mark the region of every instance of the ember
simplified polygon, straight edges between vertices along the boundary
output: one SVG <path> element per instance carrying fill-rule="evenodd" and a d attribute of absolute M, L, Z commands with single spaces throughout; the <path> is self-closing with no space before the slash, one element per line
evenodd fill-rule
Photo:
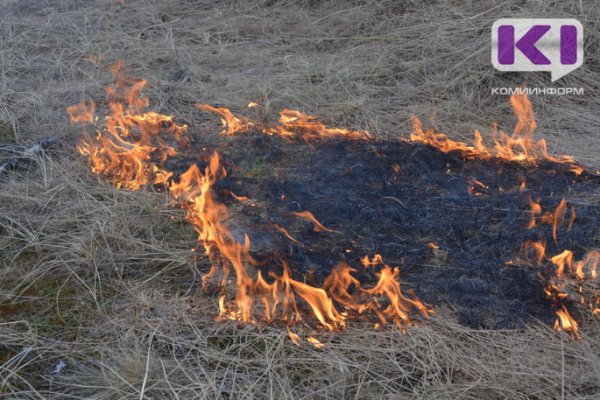
<path fill-rule="evenodd" d="M 93 172 L 109 177 L 116 187 L 137 190 L 151 184 L 167 187 L 174 205 L 184 208 L 187 220 L 198 230 L 198 242 L 212 264 L 203 279 L 204 286 L 221 287 L 218 318 L 252 322 L 284 321 L 288 324 L 335 331 L 344 328 L 351 319 L 379 325 L 389 323 L 405 326 L 430 315 L 433 309 L 416 296 L 434 305 L 451 304 L 463 324 L 484 328 L 518 327 L 530 316 L 549 321 L 553 308 L 557 317 L 554 327 L 578 336 L 578 324 L 567 307 L 581 300 L 568 293 L 573 279 L 580 282 L 597 278 L 598 250 L 591 250 L 579 261 L 573 261 L 574 250 L 563 249 L 574 242 L 584 249 L 596 245 L 593 233 L 600 210 L 582 203 L 576 210 L 571 200 L 600 184 L 598 177 L 590 174 L 571 157 L 548 155 L 545 142 L 532 140 L 536 124 L 528 98 L 514 95 L 510 100 L 519 122 L 510 136 L 494 127 L 492 145 L 487 145 L 478 131 L 471 146 L 425 128 L 415 118 L 409 140 L 379 141 L 366 132 L 330 127 L 300 111 L 282 110 L 278 124 L 270 124 L 235 115 L 230 110 L 198 103 L 198 109 L 221 116 L 221 136 L 244 135 L 215 142 L 212 150 L 204 149 L 205 143 L 192 143 L 187 125 L 178 124 L 173 117 L 145 111 L 149 102 L 140 95 L 146 82 L 120 77 L 115 86 L 108 89 L 111 114 L 101 123 L 94 117 L 95 103 L 87 102 L 68 108 L 72 121 L 96 125 L 96 135 L 84 137 L 77 148 L 90 162 Z M 266 164 L 256 173 L 243 173 L 249 160 Z M 287 327 L 291 340 L 297 344 L 302 336 Z M 305 339 L 319 348 L 324 345 L 312 335 Z M 592 312 L 597 313 L 596 300 L 588 299 Z M 403 293 L 401 283 L 412 289 Z M 211 127 L 196 128 L 211 133 Z"/>

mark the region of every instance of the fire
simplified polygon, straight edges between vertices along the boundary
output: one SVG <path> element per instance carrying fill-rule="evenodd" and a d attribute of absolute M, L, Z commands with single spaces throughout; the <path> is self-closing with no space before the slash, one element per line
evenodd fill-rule
<path fill-rule="evenodd" d="M 196 104 L 196 107 L 202 111 L 220 115 L 223 128 L 220 133 L 225 136 L 232 136 L 242 132 L 247 131 L 256 125 L 248 119 L 243 117 L 239 118 L 234 115 L 229 109 L 225 108 L 214 107 L 207 104 Z"/>
<path fill-rule="evenodd" d="M 532 263 L 536 265 L 541 265 L 546 257 L 546 242 L 542 241 L 536 241 L 526 240 L 522 245 L 519 254 L 520 254 L 516 261 L 520 261 L 522 260 L 528 263 Z"/>
<path fill-rule="evenodd" d="M 269 134 L 276 134 L 282 137 L 291 138 L 300 138 L 307 141 L 320 139 L 324 138 L 339 137 L 350 139 L 367 140 L 372 138 L 368 132 L 364 131 L 354 131 L 343 128 L 332 128 L 328 127 L 313 116 L 308 115 L 296 110 L 285 109 L 280 112 L 279 125 L 272 128 L 266 128 L 265 132 Z"/>
<path fill-rule="evenodd" d="M 484 195 L 486 190 L 489 190 L 489 186 L 488 186 L 476 179 L 471 179 L 467 188 L 467 191 L 470 195 L 475 196 L 480 196 Z"/>
<path fill-rule="evenodd" d="M 429 145 L 445 153 L 458 152 L 468 159 L 475 159 L 488 160 L 494 158 L 507 161 L 523 163 L 529 165 L 537 165 L 540 160 L 566 165 L 570 171 L 578 175 L 585 170 L 579 165 L 574 158 L 565 155 L 555 156 L 548 154 L 546 141 L 542 139 L 536 142 L 533 137 L 534 132 L 537 127 L 531 103 L 525 94 L 513 94 L 510 99 L 511 106 L 518 120 L 512 135 L 500 131 L 493 125 L 492 145 L 486 145 L 480 131 L 474 131 L 473 145 L 469 145 L 464 142 L 452 140 L 445 134 L 436 132 L 432 129 L 424 130 L 422 122 L 415 116 L 412 121 L 412 131 L 409 137 L 410 141 Z"/>
<path fill-rule="evenodd" d="M 565 270 L 567 271 L 570 277 L 581 281 L 588 280 L 592 280 L 597 278 L 598 274 L 597 270 L 600 263 L 600 250 L 592 249 L 586 255 L 583 259 L 577 261 L 573 261 L 573 252 L 570 250 L 565 250 L 551 258 L 552 263 L 557 267 L 556 276 L 560 279 L 565 278 Z"/>
<path fill-rule="evenodd" d="M 166 142 L 168 140 L 180 146 L 184 146 L 188 142 L 187 125 L 176 124 L 171 117 L 152 112 L 143 112 L 149 103 L 139 95 L 147 82 L 143 80 L 132 80 L 120 74 L 115 85 L 108 88 L 110 115 L 105 118 L 104 125 L 96 130 L 95 137 L 86 136 L 77 146 L 80 153 L 88 159 L 94 173 L 105 175 L 113 180 L 115 187 L 137 190 L 149 184 L 164 184 L 173 174 L 160 166 L 166 159 L 176 155 L 175 148 Z M 83 103 L 67 108 L 73 122 L 94 123 L 95 102 Z M 115 74 L 120 73 L 120 65 L 113 68 Z"/>
<path fill-rule="evenodd" d="M 85 100 L 78 104 L 67 107 L 67 111 L 73 123 L 79 122 L 84 123 L 90 123 L 90 124 L 94 122 L 95 102 L 91 100 L 88 104 Z"/>
<path fill-rule="evenodd" d="M 421 301 L 403 296 L 400 287 L 398 269 L 384 265 L 378 275 L 379 281 L 373 288 L 363 289 L 351 274 L 352 268 L 335 267 L 325 280 L 322 288 L 312 286 L 292 278 L 289 266 L 284 260 L 281 264 L 282 274 L 269 273 L 270 283 L 262 276 L 261 271 L 255 272 L 256 261 L 249 255 L 250 241 L 247 236 L 242 243 L 238 243 L 226 223 L 228 210 L 214 199 L 211 188 L 218 178 L 224 175 L 218 154 L 214 153 L 203 174 L 195 164 L 169 187 L 172 198 L 187 210 L 187 218 L 197 229 L 199 238 L 211 260 L 212 269 L 204 278 L 204 283 L 215 282 L 224 287 L 228 285 L 232 271 L 235 278 L 235 303 L 233 307 L 221 300 L 219 316 L 253 323 L 256 319 L 257 303 L 261 306 L 264 319 L 268 321 L 276 319 L 298 321 L 302 319 L 301 303 L 306 304 L 313 317 L 327 330 L 338 330 L 346 326 L 346 318 L 336 305 L 361 312 L 372 310 L 382 322 L 409 323 L 409 315 L 413 310 L 427 317 L 431 311 Z M 330 231 L 318 222 L 310 212 L 297 213 L 315 224 L 315 229 Z M 380 305 L 382 297 L 386 308 Z M 352 285 L 357 293 L 351 293 Z"/>
<path fill-rule="evenodd" d="M 272 227 L 284 235 L 286 238 L 295 243 L 300 243 L 293 237 L 292 237 L 288 231 L 288 230 L 281 226 L 274 224 L 273 223 Z"/>
<path fill-rule="evenodd" d="M 291 328 L 288 328 L 288 334 L 293 344 L 299 345 L 301 341 L 300 337 L 294 332 L 289 329 Z"/>
<path fill-rule="evenodd" d="M 572 317 L 569 313 L 567 309 L 563 306 L 561 309 L 556 312 L 557 318 L 554 325 L 554 329 L 558 331 L 561 329 L 575 336 L 575 337 L 579 337 L 579 327 L 577 322 Z"/>
<path fill-rule="evenodd" d="M 177 123 L 174 117 L 148 111 L 149 100 L 141 95 L 147 81 L 132 79 L 123 74 L 121 63 L 111 68 L 116 79 L 115 84 L 107 89 L 109 115 L 101 120 L 95 116 L 98 111 L 95 102 L 85 102 L 66 108 L 73 123 L 93 124 L 96 134 L 84 136 L 76 148 L 87 159 L 93 172 L 108 177 L 117 188 L 139 190 L 151 184 L 167 188 L 173 204 L 185 210 L 185 218 L 197 229 L 198 243 L 208 257 L 211 269 L 203 276 L 203 286 L 218 285 L 222 291 L 219 301 L 218 319 L 241 321 L 246 323 L 284 321 L 288 324 L 288 334 L 293 343 L 298 344 L 303 340 L 290 327 L 301 323 L 313 330 L 337 331 L 345 328 L 350 319 L 363 319 L 379 327 L 383 324 L 411 325 L 414 314 L 427 318 L 433 310 L 411 294 L 407 296 L 401 290 L 400 269 L 386 264 L 380 254 L 366 255 L 361 259 L 364 269 L 377 278 L 375 285 L 366 286 L 357 277 L 357 270 L 344 261 L 338 262 L 320 286 L 297 279 L 294 268 L 278 253 L 269 258 L 268 273 L 263 272 L 264 263 L 254 259 L 250 252 L 251 241 L 247 234 L 241 239 L 232 231 L 230 211 L 215 193 L 214 185 L 227 175 L 219 154 L 215 152 L 203 162 L 203 168 L 194 163 L 178 177 L 166 167 L 168 161 L 190 142 L 187 125 Z M 427 144 L 445 152 L 458 151 L 469 159 L 497 159 L 535 165 L 541 160 L 565 165 L 578 175 L 584 171 L 570 156 L 548 156 L 545 142 L 532 140 L 537 124 L 528 97 L 513 95 L 511 104 L 518 118 L 513 134 L 508 135 L 494 128 L 493 145 L 486 145 L 480 133 L 476 130 L 473 145 L 451 140 L 446 135 L 423 129 L 421 121 L 414 119 L 410 141 Z M 330 138 L 341 138 L 351 140 L 370 140 L 369 132 L 328 127 L 313 116 L 287 109 L 280 112 L 278 124 L 269 124 L 255 121 L 247 117 L 234 115 L 229 109 L 197 103 L 198 110 L 219 114 L 223 127 L 219 134 L 229 136 L 254 130 L 288 139 L 312 141 Z M 527 263 L 542 267 L 549 259 L 557 271 L 544 289 L 558 308 L 556 327 L 578 336 L 578 324 L 570 315 L 564 303 L 572 297 L 566 289 L 571 280 L 582 281 L 597 278 L 600 251 L 591 249 L 583 259 L 575 261 L 571 250 L 566 250 L 550 258 L 546 257 L 546 241 L 524 242 L 521 251 Z M 545 224 L 552 226 L 552 235 L 556 243 L 558 229 L 565 221 L 570 230 L 577 216 L 572 206 L 567 219 L 568 205 L 563 198 L 553 211 L 544 212 L 539 200 L 529 198 L 530 214 L 528 229 Z M 310 222 L 316 232 L 336 232 L 321 223 L 309 210 L 291 213 Z M 484 194 L 490 187 L 473 178 L 468 189 L 474 195 Z M 272 223 L 271 228 L 293 242 L 299 242 L 283 227 Z M 305 336 L 305 340 L 319 349 L 324 345 L 315 336 Z M 239 201 L 249 200 L 230 191 L 230 196 Z M 439 245 L 431 241 L 426 247 L 439 250 Z M 597 300 L 593 305 L 593 313 L 600 313 Z M 527 190 L 524 179 L 519 190 Z M 248 108 L 258 107 L 257 103 L 249 103 Z"/>
<path fill-rule="evenodd" d="M 567 265 L 570 271 L 572 267 L 572 261 L 573 255 L 572 251 L 568 250 L 564 250 L 563 252 L 552 257 L 551 260 L 552 262 L 557 268 L 556 274 L 559 279 L 563 277 L 565 265 Z"/>
<path fill-rule="evenodd" d="M 557 309 L 556 314 L 557 318 L 554 325 L 555 330 L 564 330 L 576 338 L 580 338 L 579 325 L 567 310 L 567 305 L 573 303 L 588 304 L 593 316 L 600 316 L 600 297 L 595 290 L 592 294 L 583 289 L 588 281 L 597 286 L 598 270 L 600 263 L 600 249 L 590 249 L 583 258 L 576 260 L 573 251 L 567 249 L 552 256 L 546 256 L 547 249 L 545 241 L 527 241 L 522 244 L 518 257 L 513 261 L 508 262 L 509 265 L 523 264 L 541 269 L 539 275 L 545 285 L 543 289 L 547 297 Z M 563 214 L 562 210 L 566 210 L 566 206 L 562 200 L 558 207 L 559 215 Z M 556 210 L 546 218 L 550 221 L 556 222 Z M 553 268 L 549 267 L 546 261 L 550 261 Z M 535 206 L 531 208 L 537 212 L 538 208 Z"/>
<path fill-rule="evenodd" d="M 307 336 L 307 341 L 312 344 L 315 348 L 320 349 L 324 348 L 324 344 L 320 342 L 317 338 L 310 336 L 308 338 Z"/>
<path fill-rule="evenodd" d="M 364 256 L 361 260 L 361 262 L 365 268 L 384 264 L 383 261 L 382 256 L 379 254 L 375 254 L 372 259 L 369 259 L 368 255 Z"/>
<path fill-rule="evenodd" d="M 597 269 L 600 262 L 600 250 L 591 248 L 581 260 L 574 261 L 574 256 L 572 250 L 566 250 L 550 258 L 556 269 L 555 275 L 548 282 L 545 291 L 549 299 L 558 304 L 560 308 L 556 311 L 557 319 L 554 326 L 556 330 L 562 329 L 570 333 L 575 337 L 579 337 L 579 329 L 578 324 L 570 315 L 564 303 L 569 300 L 585 304 L 588 302 L 583 295 L 583 284 L 588 281 L 595 281 L 597 278 Z M 598 316 L 597 297 L 594 301 L 590 301 L 589 305 L 593 315 Z"/>
<path fill-rule="evenodd" d="M 92 101 L 67 108 L 73 122 L 97 124 L 95 136 L 84 136 L 78 145 L 79 152 L 87 158 L 94 173 L 108 177 L 117 188 L 138 190 L 150 184 L 159 185 L 167 188 L 173 204 L 185 210 L 185 217 L 195 228 L 198 234 L 198 242 L 210 260 L 211 268 L 203 277 L 203 286 L 216 284 L 224 290 L 219 299 L 219 313 L 217 318 L 247 322 L 282 320 L 294 325 L 302 321 L 310 326 L 335 331 L 345 328 L 349 310 L 359 315 L 371 316 L 381 323 L 410 324 L 410 314 L 428 315 L 433 311 L 417 299 L 405 296 L 400 291 L 399 268 L 385 265 L 380 255 L 373 257 L 372 266 L 381 266 L 376 273 L 378 280 L 374 287 L 364 288 L 352 274 L 355 270 L 344 264 L 333 269 L 321 288 L 292 278 L 292 269 L 284 259 L 271 266 L 269 274 L 263 275 L 256 260 L 250 255 L 250 238 L 246 235 L 240 241 L 229 227 L 229 209 L 214 196 L 214 184 L 227 175 L 219 154 L 215 152 L 207 160 L 203 169 L 194 163 L 178 177 L 164 167 L 166 160 L 177 155 L 177 150 L 188 145 L 187 125 L 176 124 L 173 117 L 147 111 L 149 103 L 141 94 L 147 82 L 128 78 L 122 72 L 122 64 L 112 68 L 116 78 L 116 84 L 107 89 L 110 115 L 100 121 L 94 117 L 96 106 Z M 224 128 L 220 133 L 228 136 L 252 129 L 261 128 L 265 133 L 307 140 L 328 137 L 343 137 L 351 139 L 368 139 L 369 134 L 338 128 L 329 128 L 311 116 L 289 110 L 282 111 L 279 125 L 265 128 L 245 117 L 236 117 L 227 109 L 198 104 L 200 110 L 220 114 Z M 312 223 L 316 232 L 335 232 L 324 226 L 309 210 L 292 213 Z M 273 224 L 272 228 L 292 241 L 297 242 L 285 228 Z M 314 336 L 307 336 L 306 340 L 320 349 L 323 345 Z M 299 343 L 300 337 L 289 329 L 288 333 L 293 343 Z M 244 201 L 248 198 L 229 193 L 235 200 Z"/>
<path fill-rule="evenodd" d="M 558 228 L 564 223 L 567 212 L 567 201 L 563 198 L 552 213 L 548 211 L 544 213 L 540 204 L 540 200 L 539 198 L 535 201 L 528 197 L 528 201 L 530 208 L 531 217 L 527 225 L 527 229 L 532 229 L 539 224 L 537 223 L 551 225 L 552 227 L 552 236 L 555 242 L 557 241 L 557 236 Z M 568 230 L 571 230 L 576 216 L 574 207 L 571 207 L 571 213 L 568 224 Z"/>
<path fill-rule="evenodd" d="M 429 316 L 429 311 L 426 306 L 417 299 L 413 300 L 408 298 L 403 295 L 400 289 L 399 278 L 399 272 L 398 268 L 391 268 L 385 265 L 378 274 L 379 279 L 374 288 L 364 290 L 368 294 L 387 297 L 389 304 L 385 309 L 381 310 L 377 306 L 376 310 L 383 323 L 387 322 L 386 317 L 391 319 L 396 323 L 409 321 L 408 314 L 412 306 L 424 315 Z"/>
<path fill-rule="evenodd" d="M 220 134 L 227 136 L 231 136 L 252 130 L 252 129 L 260 131 L 268 135 L 277 135 L 286 139 L 299 139 L 307 141 L 313 141 L 330 138 L 339 138 L 359 140 L 368 140 L 373 138 L 367 131 L 354 131 L 343 128 L 335 128 L 329 127 L 321 122 L 314 116 L 308 115 L 296 110 L 283 109 L 279 114 L 279 119 L 278 124 L 265 124 L 252 120 L 247 117 L 237 117 L 228 109 L 215 107 L 205 104 L 200 103 L 195 106 L 202 111 L 217 114 L 220 116 L 223 127 Z M 258 107 L 258 104 L 252 102 L 247 106 L 250 108 Z"/>
<path fill-rule="evenodd" d="M 327 228 L 320 223 L 314 216 L 310 211 L 304 211 L 300 212 L 292 212 L 292 214 L 299 217 L 307 220 L 314 224 L 314 231 L 319 232 L 333 232 L 331 229 Z"/>

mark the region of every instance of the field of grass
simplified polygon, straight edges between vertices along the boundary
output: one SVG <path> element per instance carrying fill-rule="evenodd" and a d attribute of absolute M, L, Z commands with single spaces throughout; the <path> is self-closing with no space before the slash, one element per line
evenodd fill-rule
<path fill-rule="evenodd" d="M 479 1 L 415 2 L 407 0 L 323 1 L 288 1 L 98 0 L 1 0 L 0 5 L 0 164 L 14 155 L 15 144 L 26 144 L 53 136 L 60 141 L 50 152 L 33 155 L 30 167 L 0 174 L 0 399 L 68 398 L 229 399 L 237 398 L 540 399 L 600 397 L 600 323 L 592 318 L 582 321 L 582 340 L 576 341 L 535 320 L 523 331 L 476 331 L 457 324 L 452 310 L 442 307 L 423 325 L 402 330 L 389 326 L 377 331 L 355 323 L 345 331 L 325 336 L 325 349 L 291 344 L 285 327 L 215 322 L 218 298 L 198 290 L 194 230 L 161 192 L 116 190 L 93 174 L 74 148 L 82 130 L 70 124 L 65 108 L 86 98 L 104 99 L 103 88 L 112 81 L 106 66 L 122 59 L 131 75 L 150 81 L 144 93 L 150 98 L 153 110 L 174 116 L 193 127 L 203 116 L 192 105 L 202 102 L 240 110 L 250 101 L 260 102 L 269 116 L 286 107 L 316 115 L 329 124 L 367 131 L 380 138 L 394 138 L 409 131 L 410 115 L 417 115 L 454 138 L 468 137 L 475 128 L 487 128 L 492 120 L 508 130 L 515 124 L 506 97 L 489 94 L 494 86 L 552 86 L 548 73 L 515 74 L 495 72 L 490 62 L 490 26 L 499 17 L 573 17 L 584 24 L 586 63 L 555 85 L 585 88 L 584 96 L 532 97 L 539 126 L 537 136 L 546 139 L 552 152 L 571 154 L 591 168 L 600 169 L 598 127 L 600 67 L 600 3 L 593 1 Z"/>

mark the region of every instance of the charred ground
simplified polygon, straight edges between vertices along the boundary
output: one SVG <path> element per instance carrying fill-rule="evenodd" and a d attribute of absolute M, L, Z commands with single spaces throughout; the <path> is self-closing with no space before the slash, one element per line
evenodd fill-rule
<path fill-rule="evenodd" d="M 555 254 L 566 248 L 574 249 L 577 256 L 585 254 L 585 249 L 598 245 L 597 221 L 600 217 L 600 207 L 581 200 L 599 192 L 600 178 L 587 172 L 579 177 L 559 165 L 544 163 L 536 167 L 498 161 L 467 160 L 458 153 L 444 154 L 428 146 L 401 141 L 365 141 L 329 140 L 317 143 L 292 142 L 258 133 L 249 133 L 200 149 L 194 146 L 169 164 L 170 169 L 181 172 L 195 159 L 202 166 L 203 153 L 209 154 L 216 148 L 222 155 L 229 175 L 214 187 L 220 198 L 231 210 L 230 227 L 242 242 L 245 233 L 250 237 L 252 254 L 267 271 L 283 257 L 289 262 L 294 278 L 319 286 L 337 262 L 346 262 L 356 269 L 361 282 L 375 282 L 374 268 L 362 268 L 361 257 L 380 253 L 388 264 L 401 266 L 402 287 L 432 305 L 446 304 L 455 310 L 461 323 L 470 327 L 493 329 L 520 328 L 532 317 L 550 324 L 554 319 L 554 307 L 545 297 L 543 277 L 546 271 L 527 262 L 507 263 L 517 258 L 525 241 L 546 241 L 548 253 Z M 564 224 L 558 228 L 556 243 L 552 238 L 552 226 L 546 225 L 525 229 L 531 214 L 527 198 L 540 199 L 543 209 L 554 209 L 563 198 L 576 209 L 577 216 L 571 230 Z M 309 210 L 330 232 L 317 232 L 311 223 L 291 213 Z M 275 226 L 284 227 L 292 239 L 277 230 Z M 234 196 L 249 198 L 239 202 Z"/>

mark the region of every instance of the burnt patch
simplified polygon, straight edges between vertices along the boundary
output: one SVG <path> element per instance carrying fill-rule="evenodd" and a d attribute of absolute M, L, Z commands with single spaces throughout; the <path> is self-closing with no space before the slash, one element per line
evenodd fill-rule
<path fill-rule="evenodd" d="M 285 258 L 291 267 L 294 278 L 320 285 L 335 265 L 342 260 L 355 267 L 362 283 L 374 283 L 376 279 L 372 269 L 362 267 L 360 260 L 365 255 L 381 254 L 387 264 L 400 266 L 404 291 L 414 291 L 423 301 L 435 305 L 445 304 L 456 310 L 460 322 L 471 327 L 494 329 L 519 328 L 530 318 L 551 322 L 554 318 L 554 309 L 545 296 L 537 268 L 507 264 L 516 257 L 523 242 L 527 240 L 546 240 L 548 254 L 556 254 L 569 247 L 579 257 L 586 249 L 599 244 L 600 205 L 582 201 L 598 193 L 600 178 L 586 173 L 578 177 L 559 165 L 543 163 L 536 167 L 498 161 L 465 160 L 457 153 L 444 154 L 430 147 L 398 141 L 343 141 L 331 140 L 318 143 L 290 142 L 260 134 L 247 134 L 212 144 L 224 159 L 229 175 L 215 185 L 219 200 L 230 206 L 232 231 L 242 240 L 244 233 L 251 238 L 251 251 L 264 269 L 269 269 L 276 259 Z M 546 225 L 525 229 L 530 216 L 528 197 L 540 199 L 544 209 L 554 209 L 563 197 L 576 209 L 577 217 L 571 229 L 565 223 L 558 228 L 556 242 L 552 238 L 552 226 Z M 187 166 L 192 161 L 202 164 L 202 154 L 213 150 L 193 151 L 193 145 L 183 157 L 172 162 L 171 169 L 177 171 L 177 165 Z M 309 210 L 329 231 L 316 231 L 313 224 L 291 213 Z M 234 199 L 233 194 L 250 198 L 242 201 Z"/>

